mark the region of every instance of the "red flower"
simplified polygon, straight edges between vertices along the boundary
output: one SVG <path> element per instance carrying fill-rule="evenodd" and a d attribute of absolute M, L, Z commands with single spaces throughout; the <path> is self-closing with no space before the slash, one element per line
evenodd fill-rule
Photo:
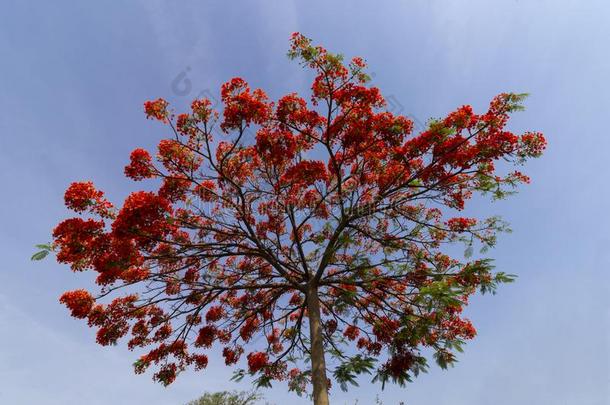
<path fill-rule="evenodd" d="M 451 231 L 458 232 L 463 232 L 475 226 L 478 221 L 474 218 L 469 218 L 458 217 L 450 219 L 446 222 L 447 226 Z"/>
<path fill-rule="evenodd" d="M 106 239 L 103 232 L 104 224 L 102 221 L 96 221 L 91 219 L 85 220 L 78 218 L 73 218 L 62 221 L 54 230 L 53 233 L 54 242 L 60 249 L 57 255 L 57 261 L 64 263 L 69 263 L 74 271 L 81 270 L 91 266 L 95 257 L 100 254 L 99 250 L 105 246 Z"/>
<path fill-rule="evenodd" d="M 199 331 L 199 333 L 195 342 L 195 346 L 200 347 L 210 347 L 215 339 L 217 335 L 217 328 L 211 325 L 203 326 Z"/>
<path fill-rule="evenodd" d="M 196 370 L 200 370 L 206 368 L 208 364 L 208 357 L 204 354 L 196 354 L 192 356 L 192 360 L 194 361 Z"/>
<path fill-rule="evenodd" d="M 270 106 L 265 93 L 261 89 L 257 89 L 251 92 L 247 83 L 242 78 L 234 78 L 222 85 L 221 92 L 221 98 L 224 103 L 224 120 L 221 124 L 222 131 L 228 131 L 234 129 L 239 129 L 243 125 L 248 125 L 251 123 L 262 124 L 268 117 L 270 113 Z"/>
<path fill-rule="evenodd" d="M 158 158 L 162 163 L 170 172 L 184 175 L 193 171 L 199 167 L 201 160 L 195 157 L 194 153 L 186 146 L 179 142 L 173 139 L 162 139 L 158 145 Z"/>
<path fill-rule="evenodd" d="M 191 107 L 194 117 L 203 122 L 206 122 L 209 118 L 212 112 L 211 108 L 211 104 L 210 100 L 206 99 L 197 99 L 192 102 Z"/>
<path fill-rule="evenodd" d="M 519 155 L 523 157 L 539 157 L 546 148 L 547 143 L 545 138 L 542 133 L 538 132 L 527 132 L 522 135 L 520 140 L 521 144 L 520 148 Z"/>
<path fill-rule="evenodd" d="M 90 211 L 88 212 L 94 213 L 106 218 L 112 217 L 112 204 L 105 200 L 103 192 L 96 190 L 92 182 L 73 182 L 66 191 L 64 196 L 64 200 L 67 207 L 77 212 Z"/>
<path fill-rule="evenodd" d="M 177 374 L 177 365 L 174 363 L 168 363 L 168 364 L 161 366 L 160 370 L 156 373 L 155 373 L 153 378 L 160 382 L 165 386 L 169 385 L 175 381 Z"/>
<path fill-rule="evenodd" d="M 268 357 L 267 353 L 261 352 L 255 352 L 248 354 L 247 358 L 249 370 L 252 374 L 260 370 L 268 365 Z"/>
<path fill-rule="evenodd" d="M 356 339 L 359 335 L 360 331 L 359 328 L 354 325 L 348 325 L 344 331 L 343 335 L 347 337 L 348 339 L 352 341 Z"/>
<path fill-rule="evenodd" d="M 73 317 L 82 319 L 87 317 L 93 307 L 95 301 L 91 294 L 85 290 L 81 289 L 64 293 L 60 298 L 60 302 L 66 305 L 70 310 Z"/>
<path fill-rule="evenodd" d="M 168 222 L 166 216 L 172 213 L 172 208 L 170 204 L 166 199 L 149 192 L 139 191 L 128 196 L 124 204 L 112 226 L 113 233 L 117 236 L 131 238 L 138 242 L 141 245 L 149 245 L 170 232 L 172 227 Z"/>
<path fill-rule="evenodd" d="M 166 177 L 163 181 L 162 186 L 160 187 L 158 192 L 159 196 L 164 198 L 171 202 L 175 202 L 187 199 L 187 194 L 191 185 L 191 181 L 185 177 L 180 176 L 178 177 Z"/>
<path fill-rule="evenodd" d="M 411 353 L 402 351 L 399 352 L 390 357 L 390 359 L 385 363 L 384 367 L 392 376 L 397 377 L 401 376 L 413 366 L 415 358 Z"/>
<path fill-rule="evenodd" d="M 265 128 L 263 128 L 257 132 L 256 139 L 256 150 L 261 156 L 263 158 L 263 162 L 273 165 L 282 165 L 284 162 L 289 161 L 294 158 L 297 148 L 297 143 L 295 138 L 291 132 L 287 131 L 275 131 Z"/>
<path fill-rule="evenodd" d="M 251 338 L 253 334 L 257 329 L 259 324 L 259 320 L 255 317 L 250 317 L 244 324 L 240 329 L 239 333 L 244 342 L 248 342 Z"/>
<path fill-rule="evenodd" d="M 473 113 L 473 108 L 469 105 L 464 105 L 456 111 L 451 113 L 445 118 L 444 123 L 447 126 L 454 126 L 459 129 L 468 128 L 472 128 L 477 121 L 478 117 Z"/>
<path fill-rule="evenodd" d="M 144 104 L 144 108 L 147 118 L 152 119 L 156 119 L 162 122 L 167 122 L 168 115 L 167 108 L 169 104 L 167 101 L 161 98 L 156 99 L 158 100 L 150 101 L 146 101 Z"/>
<path fill-rule="evenodd" d="M 225 363 L 227 366 L 231 365 L 236 364 L 240 357 L 243 352 L 243 348 L 242 350 L 241 347 L 237 347 L 234 349 L 230 349 L 232 348 L 225 347 L 222 352 L 223 356 L 225 359 Z"/>
<path fill-rule="evenodd" d="M 151 157 L 149 153 L 143 149 L 139 148 L 134 150 L 133 150 L 130 156 L 130 164 L 125 167 L 124 172 L 126 176 L 131 178 L 137 181 L 145 179 L 154 177 L 154 169 Z"/>
<path fill-rule="evenodd" d="M 205 180 L 195 187 L 194 191 L 197 196 L 203 201 L 208 202 L 213 201 L 216 197 L 216 185 L 213 181 L 209 180 Z"/>
<path fill-rule="evenodd" d="M 222 307 L 220 306 L 212 306 L 208 311 L 206 315 L 206 321 L 210 323 L 217 321 L 224 315 L 224 311 Z"/>
<path fill-rule="evenodd" d="M 301 161 L 287 170 L 282 177 L 282 181 L 287 184 L 292 184 L 301 187 L 306 187 L 318 181 L 328 181 L 328 175 L 324 163 L 320 161 Z"/>

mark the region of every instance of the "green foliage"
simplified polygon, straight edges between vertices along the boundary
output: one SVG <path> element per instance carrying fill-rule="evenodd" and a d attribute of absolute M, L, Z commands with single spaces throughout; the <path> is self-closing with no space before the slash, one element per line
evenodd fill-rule
<path fill-rule="evenodd" d="M 365 357 L 361 355 L 357 355 L 350 358 L 339 365 L 333 373 L 334 377 L 339 384 L 342 391 L 347 391 L 348 387 L 348 383 L 354 386 L 358 386 L 356 379 L 358 375 L 365 373 L 370 374 L 376 362 L 376 359 L 372 357 Z"/>
<path fill-rule="evenodd" d="M 271 382 L 272 380 L 271 376 L 270 376 L 263 374 L 256 378 L 253 383 L 258 388 L 271 388 L 272 386 Z"/>
<path fill-rule="evenodd" d="M 462 272 L 462 277 L 466 280 L 473 278 L 479 279 L 479 288 L 482 294 L 489 293 L 495 294 L 498 286 L 503 283 L 509 283 L 514 282 L 517 276 L 512 274 L 508 274 L 504 272 L 498 272 L 494 274 L 492 271 L 494 267 L 492 264 L 492 260 L 488 259 L 482 259 L 469 263 Z"/>
<path fill-rule="evenodd" d="M 434 353 L 434 358 L 438 366 L 442 369 L 446 370 L 450 365 L 452 366 L 456 361 L 455 356 L 454 358 L 453 354 L 448 351 L 442 350 L 438 351 Z"/>
<path fill-rule="evenodd" d="M 239 392 L 235 391 L 221 391 L 223 392 L 207 393 L 197 399 L 189 402 L 185 405 L 254 405 L 264 398 L 261 395 L 255 392 L 247 392 L 243 391 Z"/>
<path fill-rule="evenodd" d="M 494 275 L 490 281 L 486 281 L 481 283 L 480 290 L 482 294 L 489 293 L 495 295 L 498 285 L 502 283 L 510 283 L 514 282 L 517 276 L 513 274 L 508 274 L 503 272 L 499 272 Z"/>
<path fill-rule="evenodd" d="M 38 261 L 44 259 L 52 250 L 52 246 L 49 244 L 38 244 L 34 246 L 39 249 L 41 249 L 39 251 L 32 255 L 31 260 L 36 261 Z"/>
<path fill-rule="evenodd" d="M 510 112 L 522 111 L 526 108 L 522 104 L 529 95 L 529 93 L 509 93 L 506 95 L 507 111 Z"/>
<path fill-rule="evenodd" d="M 430 311 L 434 308 L 444 308 L 448 306 L 459 306 L 461 302 L 458 298 L 466 292 L 461 286 L 454 284 L 449 284 L 446 279 L 442 278 L 441 279 L 421 288 L 417 300 L 421 305 L 425 305 Z"/>
<path fill-rule="evenodd" d="M 256 388 L 271 388 L 272 386 L 271 382 L 272 378 L 264 374 L 262 374 L 252 382 Z M 256 374 L 248 372 L 244 369 L 236 369 L 233 373 L 231 380 L 237 382 L 241 382 L 246 375 L 250 375 L 252 376 Z"/>
<path fill-rule="evenodd" d="M 243 369 L 238 369 L 234 371 L 232 377 L 231 376 L 231 381 L 239 382 L 242 381 L 246 374 L 246 371 Z"/>

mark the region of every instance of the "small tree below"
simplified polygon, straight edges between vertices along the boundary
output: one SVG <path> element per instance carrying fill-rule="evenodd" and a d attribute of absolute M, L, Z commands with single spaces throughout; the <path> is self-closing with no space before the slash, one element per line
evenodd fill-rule
<path fill-rule="evenodd" d="M 263 399 L 262 395 L 255 392 L 247 392 L 243 391 L 239 392 L 235 391 L 221 391 L 223 392 L 210 393 L 206 393 L 198 399 L 189 402 L 185 405 L 256 405 L 260 403 L 259 401 Z"/>

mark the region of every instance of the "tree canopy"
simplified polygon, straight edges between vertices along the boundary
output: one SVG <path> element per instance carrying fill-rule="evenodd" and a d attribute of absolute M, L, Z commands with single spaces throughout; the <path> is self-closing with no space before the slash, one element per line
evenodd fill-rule
<path fill-rule="evenodd" d="M 134 191 L 116 208 L 90 181 L 73 183 L 65 193 L 66 206 L 81 215 L 63 221 L 53 230 L 53 245 L 59 262 L 69 264 L 74 272 L 95 271 L 97 287 L 67 292 L 60 299 L 75 316 L 97 330 L 97 343 L 110 346 L 125 338 L 130 349 L 146 350 L 134 363 L 137 374 L 154 367 L 154 379 L 169 385 L 184 368 L 205 369 L 210 347 L 219 347 L 227 366 L 235 367 L 236 379 L 250 374 L 259 386 L 268 386 L 275 380 L 286 381 L 290 389 L 303 394 L 311 383 L 316 404 L 328 403 L 328 389 L 335 383 L 344 390 L 365 372 L 380 382 L 405 383 L 427 367 L 426 352 L 443 368 L 453 363 L 464 342 L 476 336 L 475 328 L 461 313 L 472 293 L 493 291 L 499 283 L 511 281 L 512 276 L 494 270 L 490 259 L 469 257 L 471 249 L 493 247 L 498 232 L 507 228 L 499 218 L 476 218 L 460 214 L 475 193 L 502 199 L 529 178 L 512 167 L 541 154 L 547 142 L 540 132 L 513 133 L 506 128 L 510 114 L 522 108 L 523 94 L 503 93 L 493 98 L 487 110 L 476 114 L 471 106 L 463 105 L 443 118 L 431 120 L 423 131 L 415 133 L 411 119 L 389 112 L 379 89 L 370 85 L 364 60 L 356 57 L 348 62 L 295 32 L 288 55 L 314 74 L 308 100 L 293 92 L 272 102 L 262 89 L 253 89 L 240 77 L 221 85 L 221 110 L 208 99 L 195 99 L 187 113 L 175 113 L 163 98 L 144 103 L 146 116 L 167 126 L 169 137 L 160 141 L 154 158 L 147 150 L 135 148 L 123 173 L 135 181 L 148 180 L 155 191 Z M 469 255 L 449 255 L 446 245 L 465 242 Z"/>

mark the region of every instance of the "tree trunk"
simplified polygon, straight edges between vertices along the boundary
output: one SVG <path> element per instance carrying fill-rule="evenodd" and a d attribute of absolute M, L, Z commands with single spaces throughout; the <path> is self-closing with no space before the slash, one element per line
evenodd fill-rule
<path fill-rule="evenodd" d="M 311 287 L 307 294 L 307 304 L 309 319 L 309 323 L 311 347 L 312 380 L 313 386 L 313 397 L 315 405 L 329 405 L 325 358 L 324 353 L 323 340 L 318 292 L 316 287 Z"/>

